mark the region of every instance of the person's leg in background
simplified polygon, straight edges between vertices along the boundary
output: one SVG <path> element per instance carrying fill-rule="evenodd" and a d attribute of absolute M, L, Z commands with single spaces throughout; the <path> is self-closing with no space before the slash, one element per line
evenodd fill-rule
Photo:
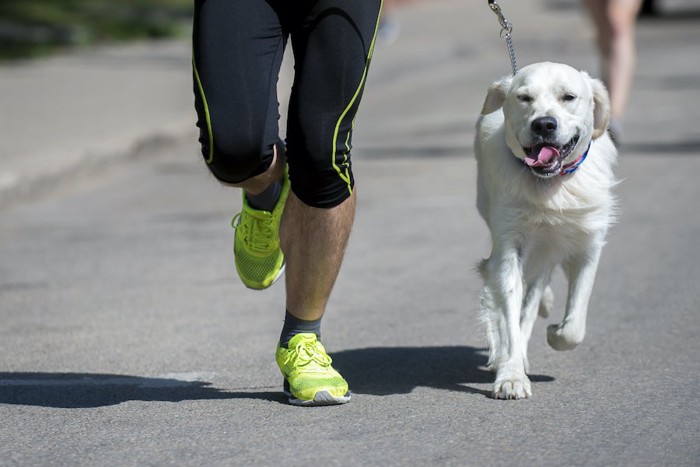
<path fill-rule="evenodd" d="M 621 137 L 621 126 L 634 76 L 636 61 L 636 22 L 643 0 L 583 0 L 589 11 L 596 28 L 597 45 L 600 55 L 603 80 L 608 88 L 611 100 L 611 134 L 618 144 Z"/>

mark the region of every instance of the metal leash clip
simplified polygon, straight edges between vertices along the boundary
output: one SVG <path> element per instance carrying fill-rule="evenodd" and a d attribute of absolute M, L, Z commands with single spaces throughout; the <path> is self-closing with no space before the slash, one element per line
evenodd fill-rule
<path fill-rule="evenodd" d="M 488 0 L 489 7 L 498 16 L 498 21 L 501 26 L 500 36 L 505 39 L 510 58 L 513 75 L 516 75 L 518 71 L 514 49 L 511 35 L 513 28 L 512 24 L 504 17 L 500 7 L 495 0 Z"/>

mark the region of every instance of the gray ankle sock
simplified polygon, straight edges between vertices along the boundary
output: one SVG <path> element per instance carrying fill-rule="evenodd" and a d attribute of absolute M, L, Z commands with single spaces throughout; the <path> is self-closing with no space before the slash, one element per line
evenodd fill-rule
<path fill-rule="evenodd" d="M 295 335 L 303 333 L 314 333 L 320 341 L 321 335 L 321 319 L 310 321 L 300 319 L 295 317 L 286 310 L 284 325 L 280 337 L 280 347 L 287 347 L 289 342 Z"/>
<path fill-rule="evenodd" d="M 278 201 L 281 193 L 282 183 L 280 180 L 273 183 L 266 189 L 262 192 L 256 195 L 252 195 L 246 192 L 245 195 L 249 205 L 254 209 L 272 212 Z"/>

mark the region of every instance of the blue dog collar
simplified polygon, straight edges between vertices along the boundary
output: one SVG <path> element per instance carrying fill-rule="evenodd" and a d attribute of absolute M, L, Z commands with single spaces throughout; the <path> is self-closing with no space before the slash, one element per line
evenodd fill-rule
<path fill-rule="evenodd" d="M 566 175 L 574 173 L 585 160 L 591 147 L 592 141 L 590 141 L 588 146 L 586 150 L 577 160 L 566 166 L 562 169 L 561 175 Z"/>

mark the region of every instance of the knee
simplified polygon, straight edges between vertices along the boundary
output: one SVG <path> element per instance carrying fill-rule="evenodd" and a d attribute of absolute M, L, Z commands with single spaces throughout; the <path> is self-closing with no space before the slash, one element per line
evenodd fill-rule
<path fill-rule="evenodd" d="M 636 13 L 628 8 L 626 8 L 611 6 L 608 11 L 607 22 L 607 32 L 612 41 L 617 39 L 631 36 L 634 32 L 636 19 Z"/>
<path fill-rule="evenodd" d="M 220 182 L 232 185 L 236 185 L 257 175 L 265 170 L 264 166 L 261 162 L 260 150 L 250 151 L 229 151 L 218 148 L 214 148 L 213 157 L 207 164 L 210 171 Z"/>
<path fill-rule="evenodd" d="M 220 181 L 227 184 L 235 185 L 262 173 L 270 166 L 274 154 L 272 146 L 265 148 L 260 144 L 260 139 L 249 138 L 225 132 L 208 134 L 206 138 L 200 138 L 203 156 L 211 173 Z"/>
<path fill-rule="evenodd" d="M 305 204 L 312 207 L 327 209 L 333 208 L 341 204 L 351 196 L 354 188 L 354 180 L 349 160 L 345 163 L 329 165 L 320 165 L 313 163 L 297 163 L 293 158 L 289 158 L 289 175 L 292 188 L 296 196 Z"/>

